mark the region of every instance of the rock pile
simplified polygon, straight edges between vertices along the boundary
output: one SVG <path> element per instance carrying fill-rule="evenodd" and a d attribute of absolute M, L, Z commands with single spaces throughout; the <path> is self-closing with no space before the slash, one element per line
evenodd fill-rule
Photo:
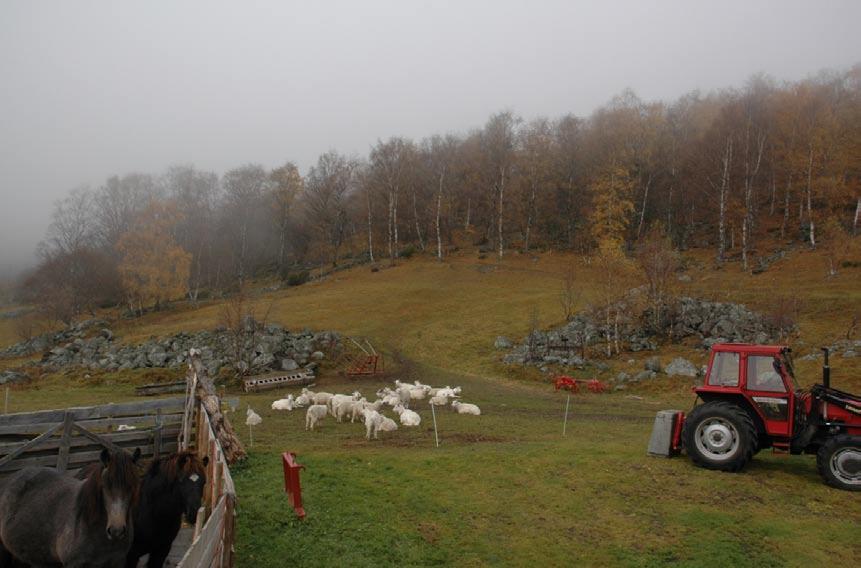
<path fill-rule="evenodd" d="M 102 335 L 111 340 L 113 335 L 108 328 L 108 323 L 100 319 L 88 319 L 72 325 L 60 331 L 40 335 L 0 350 L 0 358 L 12 358 L 26 356 L 42 352 L 55 346 L 65 344 L 79 339 L 83 339 L 95 335 Z"/>
<path fill-rule="evenodd" d="M 623 349 L 631 351 L 657 350 L 659 340 L 666 339 L 677 342 L 693 337 L 699 339 L 702 347 L 709 348 L 713 343 L 736 342 L 770 343 L 776 340 L 782 330 L 771 324 L 766 317 L 750 310 L 740 304 L 716 302 L 686 297 L 681 297 L 666 308 L 660 324 L 656 326 L 648 309 L 637 315 L 630 315 L 618 324 L 619 341 Z M 598 315 L 581 311 L 562 327 L 548 331 L 536 330 L 515 346 L 504 356 L 503 361 L 510 364 L 557 364 L 563 366 L 580 368 L 587 364 L 582 355 L 596 346 L 603 345 L 608 335 L 612 337 L 616 334 L 616 322 L 611 323 L 609 328 Z M 499 350 L 505 343 L 497 339 L 495 346 Z M 655 373 L 661 369 L 648 369 Z"/>
<path fill-rule="evenodd" d="M 223 329 L 192 333 L 182 332 L 163 338 L 154 338 L 137 345 L 126 345 L 116 341 L 113 332 L 99 320 L 92 320 L 50 336 L 56 346 L 43 351 L 42 359 L 36 365 L 47 368 L 78 367 L 111 371 L 144 368 L 176 368 L 185 364 L 189 348 L 200 349 L 202 360 L 211 375 L 216 375 L 223 367 L 235 364 L 241 371 L 292 370 L 303 368 L 312 369 L 340 343 L 340 336 L 334 332 L 289 331 L 276 324 L 261 325 L 253 321 L 246 321 L 244 333 L 233 333 Z M 29 342 L 7 348 L 3 353 L 23 354 L 35 352 L 34 348 L 44 343 Z"/>

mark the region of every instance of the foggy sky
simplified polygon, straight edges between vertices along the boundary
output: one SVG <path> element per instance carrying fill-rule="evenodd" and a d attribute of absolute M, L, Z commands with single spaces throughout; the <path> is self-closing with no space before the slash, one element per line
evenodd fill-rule
<path fill-rule="evenodd" d="M 583 117 L 628 86 L 645 100 L 671 100 L 688 91 L 740 86 L 752 73 L 765 72 L 779 80 L 798 80 L 827 68 L 843 69 L 861 60 L 861 2 L 652 1 L 648 2 L 500 1 L 411 2 L 407 1 L 297 2 L 47 2 L 6 0 L 0 6 L 0 273 L 32 263 L 35 248 L 49 221 L 52 202 L 77 185 L 99 186 L 108 176 L 136 171 L 157 174 L 173 163 L 189 163 L 218 172 L 252 161 L 273 167 L 291 159 L 304 171 L 328 148 L 363 156 L 377 139 L 399 134 L 413 138 L 482 126 L 489 114 L 507 108 L 527 118 L 573 112 Z"/>

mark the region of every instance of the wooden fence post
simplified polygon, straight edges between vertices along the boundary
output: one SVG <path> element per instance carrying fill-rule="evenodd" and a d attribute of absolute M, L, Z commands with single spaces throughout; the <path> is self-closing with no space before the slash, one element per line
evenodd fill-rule
<path fill-rule="evenodd" d="M 71 445 L 71 435 L 74 423 L 73 415 L 70 412 L 66 411 L 64 416 L 63 425 L 57 463 L 57 468 L 61 473 L 67 470 Z"/>

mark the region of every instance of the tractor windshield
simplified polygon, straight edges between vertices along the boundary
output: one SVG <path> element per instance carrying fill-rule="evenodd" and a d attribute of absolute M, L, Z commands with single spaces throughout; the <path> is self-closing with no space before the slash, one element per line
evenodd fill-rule
<path fill-rule="evenodd" d="M 786 374 L 790 379 L 793 384 L 794 390 L 798 390 L 799 386 L 795 377 L 793 363 L 791 353 L 787 351 L 783 351 L 785 352 L 781 353 L 780 360 L 783 368 Z"/>

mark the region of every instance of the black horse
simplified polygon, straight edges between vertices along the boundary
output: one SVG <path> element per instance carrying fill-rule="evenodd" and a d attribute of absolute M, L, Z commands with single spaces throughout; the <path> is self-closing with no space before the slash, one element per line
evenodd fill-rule
<path fill-rule="evenodd" d="M 28 467 L 17 472 L 4 481 L 0 490 L 0 566 L 63 566 L 67 568 L 122 567 L 133 539 L 131 512 L 138 496 L 139 480 L 134 465 L 140 455 L 139 448 L 132 457 L 124 451 L 112 452 L 102 450 L 101 463 L 92 465 L 83 471 L 80 479 L 49 468 Z"/>
<path fill-rule="evenodd" d="M 126 560 L 126 568 L 135 568 L 140 558 L 148 553 L 147 568 L 159 568 L 163 566 L 180 528 L 183 514 L 189 523 L 194 523 L 197 511 L 201 504 L 203 491 L 206 481 L 206 467 L 209 462 L 208 457 L 200 459 L 192 452 L 184 451 L 162 459 L 154 459 L 141 481 L 138 506 L 134 514 L 134 540 Z"/>

